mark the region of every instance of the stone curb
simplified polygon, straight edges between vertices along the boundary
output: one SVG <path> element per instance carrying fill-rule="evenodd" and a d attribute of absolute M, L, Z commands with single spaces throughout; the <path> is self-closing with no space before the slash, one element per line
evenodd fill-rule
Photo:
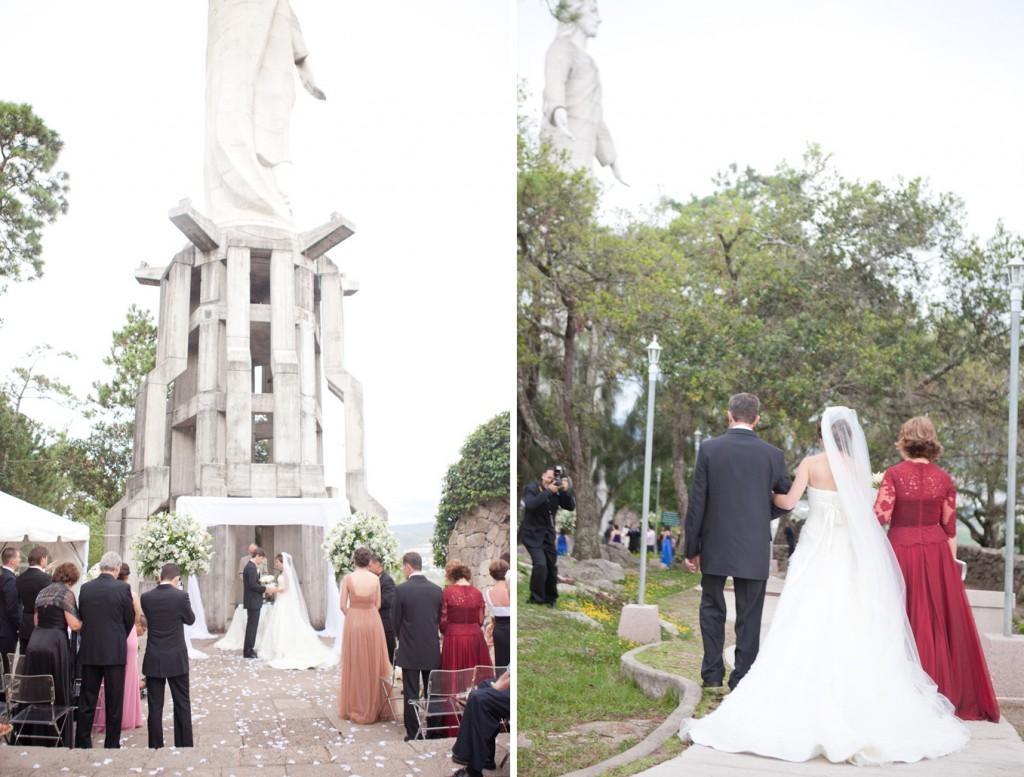
<path fill-rule="evenodd" d="M 650 755 L 673 736 L 678 734 L 682 720 L 692 715 L 702 696 L 702 688 L 690 680 L 643 664 L 635 658 L 639 653 L 657 644 L 653 643 L 632 649 L 621 657 L 621 673 L 635 682 L 646 696 L 658 698 L 673 690 L 678 692 L 679 704 L 669 717 L 644 739 L 626 751 L 595 765 L 563 775 L 561 777 L 594 777 L 610 770 Z"/>

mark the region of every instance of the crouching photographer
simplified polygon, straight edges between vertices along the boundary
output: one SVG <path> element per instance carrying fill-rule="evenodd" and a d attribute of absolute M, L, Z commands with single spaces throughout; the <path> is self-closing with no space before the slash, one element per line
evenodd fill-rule
<path fill-rule="evenodd" d="M 524 516 L 519 531 L 519 539 L 529 552 L 532 563 L 529 603 L 554 606 L 557 599 L 557 559 L 555 517 L 559 508 L 575 511 L 575 502 L 570 481 L 561 466 L 546 468 L 539 479 L 525 486 L 522 502 Z"/>

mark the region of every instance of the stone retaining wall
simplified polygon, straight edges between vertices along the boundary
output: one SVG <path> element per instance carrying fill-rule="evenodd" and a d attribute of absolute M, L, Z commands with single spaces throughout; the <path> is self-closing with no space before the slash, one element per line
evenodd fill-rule
<path fill-rule="evenodd" d="M 459 519 L 451 533 L 448 545 L 448 560 L 460 560 L 469 567 L 473 574 L 472 584 L 481 589 L 488 588 L 494 583 L 488 572 L 491 562 L 510 550 L 510 504 L 508 499 L 495 499 L 482 504 Z"/>

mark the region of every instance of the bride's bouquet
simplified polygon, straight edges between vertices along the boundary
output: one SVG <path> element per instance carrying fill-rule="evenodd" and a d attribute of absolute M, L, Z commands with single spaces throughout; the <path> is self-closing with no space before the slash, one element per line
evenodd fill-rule
<path fill-rule="evenodd" d="M 261 584 L 266 586 L 274 584 L 276 581 L 276 576 L 269 574 L 260 577 L 259 581 Z"/>
<path fill-rule="evenodd" d="M 184 576 L 206 573 L 209 568 L 209 561 L 212 555 L 213 538 L 192 516 L 178 515 L 172 512 L 163 512 L 150 517 L 133 541 L 132 548 L 139 563 L 140 575 L 150 577 L 158 575 L 164 564 L 176 563 Z"/>
<path fill-rule="evenodd" d="M 398 547 L 397 537 L 390 531 L 386 522 L 377 516 L 359 512 L 341 520 L 325 537 L 322 547 L 325 557 L 334 567 L 339 576 L 351 572 L 354 568 L 352 558 L 354 551 L 361 546 L 366 547 L 373 553 L 381 557 L 385 569 L 392 572 L 398 569 L 397 551 Z"/>

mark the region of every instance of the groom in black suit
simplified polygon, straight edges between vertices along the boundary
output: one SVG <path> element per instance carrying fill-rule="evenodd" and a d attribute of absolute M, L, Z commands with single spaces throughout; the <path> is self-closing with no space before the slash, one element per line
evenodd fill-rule
<path fill-rule="evenodd" d="M 189 686 L 189 664 L 187 647 L 184 635 L 184 626 L 194 624 L 195 618 L 188 594 L 180 589 L 181 575 L 180 568 L 174 564 L 166 564 L 161 570 L 159 586 L 141 596 L 141 606 L 148 623 L 148 642 L 143 663 L 148 699 L 148 747 L 156 749 L 164 746 L 162 723 L 165 679 L 171 689 L 173 711 L 174 747 L 193 747 L 193 741 Z"/>
<path fill-rule="evenodd" d="M 28 556 L 28 568 L 17 578 L 17 592 L 23 608 L 23 614 L 19 633 L 20 645 L 22 654 L 26 653 L 28 642 L 34 629 L 35 601 L 40 591 L 52 582 L 51 577 L 44 569 L 48 561 L 48 549 L 44 546 L 36 546 L 31 549 Z"/>
<path fill-rule="evenodd" d="M 410 702 L 419 698 L 421 686 L 426 694 L 429 675 L 431 670 L 440 668 L 440 652 L 439 627 L 442 603 L 442 589 L 422 575 L 422 559 L 419 553 L 411 551 L 402 556 L 403 572 L 407 580 L 397 587 L 393 609 L 394 627 L 398 640 L 395 663 L 402 668 L 404 708 L 404 721 L 407 741 L 415 738 L 419 730 L 417 719 Z"/>
<path fill-rule="evenodd" d="M 258 564 L 265 562 L 265 553 L 262 548 L 257 547 L 251 555 L 250 560 L 243 570 L 243 602 L 247 616 L 246 629 L 243 648 L 243 658 L 257 658 L 254 648 L 266 587 L 259 582 Z"/>
<path fill-rule="evenodd" d="M 727 684 L 734 689 L 752 665 L 758 653 L 762 613 L 771 551 L 770 520 L 783 513 L 772 506 L 771 493 L 787 493 L 791 485 L 781 450 L 761 440 L 754 431 L 759 421 L 760 400 L 752 394 L 742 393 L 729 398 L 729 432 L 702 444 L 698 453 L 685 523 L 685 557 L 688 570 L 702 573 L 701 584 L 700 622 L 704 651 L 701 673 L 704 687 L 721 687 L 724 676 L 723 650 L 725 637 L 726 605 L 723 591 L 726 577 L 733 577 L 736 605 L 736 637 L 735 666 Z"/>

